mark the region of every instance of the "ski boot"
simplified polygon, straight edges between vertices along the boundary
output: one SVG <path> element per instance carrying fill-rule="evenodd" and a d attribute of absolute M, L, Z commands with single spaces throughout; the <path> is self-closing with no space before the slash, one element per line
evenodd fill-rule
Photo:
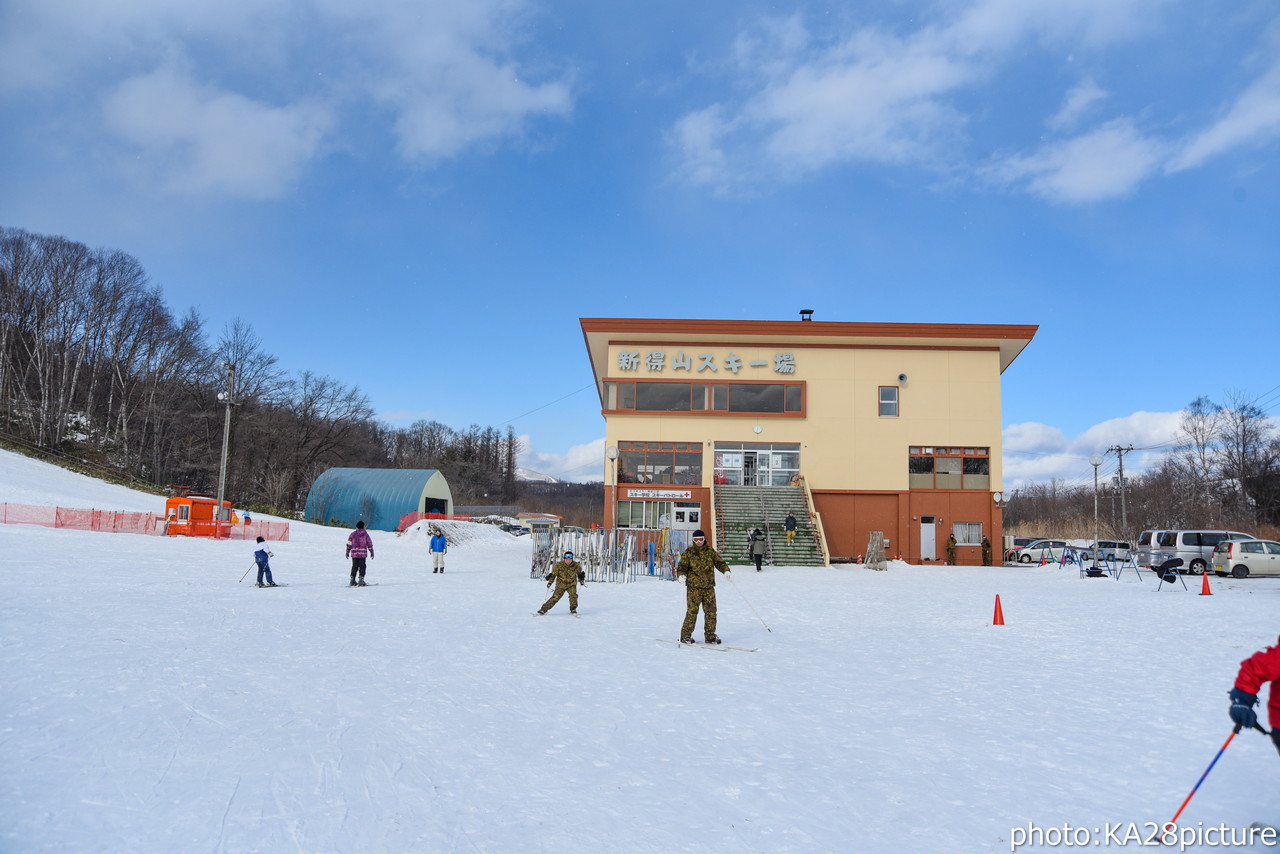
<path fill-rule="evenodd" d="M 691 638 L 681 638 L 680 641 L 683 644 L 688 644 L 692 645 L 696 642 Z"/>
<path fill-rule="evenodd" d="M 704 642 L 707 644 L 722 644 L 721 639 L 717 636 L 713 635 L 706 638 Z"/>

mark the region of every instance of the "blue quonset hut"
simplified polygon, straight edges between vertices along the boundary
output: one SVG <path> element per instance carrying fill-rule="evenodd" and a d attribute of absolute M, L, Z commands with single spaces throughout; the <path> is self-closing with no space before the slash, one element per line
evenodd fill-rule
<path fill-rule="evenodd" d="M 443 473 L 432 469 L 380 469 L 339 467 L 327 470 L 316 479 L 308 495 L 305 512 L 306 521 L 324 524 L 333 521 L 350 527 L 362 520 L 370 529 L 395 531 L 404 515 L 414 512 L 451 514 L 453 509 L 451 492 Z"/>

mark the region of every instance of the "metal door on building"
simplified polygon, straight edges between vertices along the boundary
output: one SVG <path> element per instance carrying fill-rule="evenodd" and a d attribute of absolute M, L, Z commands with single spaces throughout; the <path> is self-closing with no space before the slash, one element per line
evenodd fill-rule
<path fill-rule="evenodd" d="M 692 531 L 700 528 L 700 504 L 686 507 L 676 507 L 673 511 L 673 519 L 671 527 L 674 530 L 683 530 Z"/>
<path fill-rule="evenodd" d="M 934 516 L 920 516 L 920 557 L 922 561 L 936 559 L 936 525 Z"/>
<path fill-rule="evenodd" d="M 758 485 L 758 466 L 759 460 L 756 452 L 750 451 L 746 451 L 743 455 L 743 484 L 747 486 L 754 486 Z"/>

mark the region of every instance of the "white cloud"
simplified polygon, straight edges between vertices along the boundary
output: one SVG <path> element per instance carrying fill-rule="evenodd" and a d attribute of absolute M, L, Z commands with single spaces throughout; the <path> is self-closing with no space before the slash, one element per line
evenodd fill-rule
<path fill-rule="evenodd" d="M 1260 145 L 1280 139 L 1280 63 L 1276 63 L 1267 72 L 1244 91 L 1230 106 L 1223 117 L 1201 132 L 1192 136 L 1168 165 L 1168 171 L 1176 172 L 1202 165 L 1207 160 L 1243 146 Z"/>
<path fill-rule="evenodd" d="M 605 461 L 605 442 L 604 437 L 582 444 L 572 446 L 562 454 L 541 452 L 537 449 L 528 435 L 520 435 L 520 439 L 523 450 L 519 457 L 519 466 L 555 477 L 559 480 L 573 482 L 600 482 L 604 479 Z"/>
<path fill-rule="evenodd" d="M 676 171 L 687 181 L 720 189 L 762 178 L 794 179 L 835 164 L 855 162 L 938 165 L 948 160 L 968 119 L 950 100 L 993 76 L 994 67 L 1035 39 L 1052 43 L 1065 40 L 1099 44 L 1118 39 L 1145 25 L 1146 18 L 1136 12 L 1150 4 L 1093 0 L 1047 4 L 1005 0 L 984 0 L 967 5 L 953 20 L 923 25 L 902 37 L 873 27 L 859 28 L 835 40 L 823 41 L 805 29 L 799 18 L 768 19 L 735 42 L 732 59 L 743 96 L 690 111 L 677 120 L 668 138 L 679 162 Z M 1097 97 L 1082 90 L 1078 97 Z"/>
<path fill-rule="evenodd" d="M 321 141 L 333 121 L 329 110 L 322 105 L 306 102 L 277 107 L 199 82 L 170 67 L 126 80 L 107 96 L 103 105 L 106 128 L 140 154 L 160 184 L 170 191 L 261 198 L 276 197 L 291 187 L 307 163 L 316 157 Z"/>
<path fill-rule="evenodd" d="M 1058 112 L 1046 120 L 1046 126 L 1055 131 L 1065 131 L 1075 127 L 1081 118 L 1092 106 L 1106 97 L 1108 93 L 1103 90 L 1093 80 L 1085 80 L 1076 86 L 1067 93 Z"/>
<path fill-rule="evenodd" d="M 160 0 L 121 0 L 111 3 L 62 0 L 56 3 L 0 4 L 0 89 L 40 98 L 40 107 L 79 109 L 85 100 L 100 107 L 110 133 L 130 143 L 130 162 L 172 191 L 265 197 L 285 192 L 324 143 L 338 149 L 349 138 L 378 139 L 377 134 L 342 126 L 344 121 L 382 121 L 403 159 L 428 165 L 479 148 L 523 140 L 536 118 L 568 116 L 573 103 L 570 75 L 561 68 L 546 68 L 524 36 L 525 0 L 321 0 L 309 5 L 287 0 L 231 0 L 216 4 L 183 4 Z M 84 127 L 86 138 L 101 139 L 96 128 Z M 388 108 L 381 112 L 366 109 L 371 102 Z"/>
<path fill-rule="evenodd" d="M 1135 447 L 1135 451 L 1125 456 L 1126 476 L 1136 475 L 1158 464 L 1161 458 L 1171 450 L 1179 433 L 1182 416 L 1180 412 L 1139 412 L 1101 422 L 1074 436 L 1067 436 L 1059 428 L 1036 422 L 1008 425 L 1002 432 L 1004 487 L 1009 490 L 1031 483 L 1045 483 L 1055 479 L 1068 485 L 1092 484 L 1093 468 L 1088 459 L 1095 453 L 1104 453 L 1111 447 Z M 1109 477 L 1118 466 L 1116 454 L 1108 454 L 1099 470 L 1100 476 Z"/>
<path fill-rule="evenodd" d="M 1165 148 L 1163 143 L 1143 136 L 1129 119 L 1116 119 L 1075 138 L 1049 144 L 1031 155 L 1012 157 L 990 169 L 990 173 L 997 181 L 1024 189 L 1032 194 L 1055 202 L 1078 203 L 1095 202 L 1124 196 L 1133 192 L 1141 182 L 1156 171 L 1163 160 Z"/>

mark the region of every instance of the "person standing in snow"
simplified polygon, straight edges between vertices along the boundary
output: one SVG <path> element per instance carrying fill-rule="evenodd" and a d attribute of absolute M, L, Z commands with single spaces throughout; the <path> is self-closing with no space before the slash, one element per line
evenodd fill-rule
<path fill-rule="evenodd" d="M 364 521 L 359 521 L 355 530 L 349 536 L 346 546 L 346 556 L 352 559 L 350 582 L 349 586 L 365 586 L 366 558 L 372 559 L 374 555 L 374 548 L 370 537 L 365 528 Z"/>
<path fill-rule="evenodd" d="M 762 571 L 762 563 L 766 548 L 766 538 L 760 528 L 756 528 L 749 537 L 750 549 L 750 554 L 753 559 L 758 572 Z"/>
<path fill-rule="evenodd" d="M 699 529 L 694 532 L 691 546 L 682 553 L 676 569 L 677 579 L 686 586 L 686 614 L 682 626 L 680 639 L 682 643 L 694 643 L 692 636 L 696 623 L 699 607 L 703 613 L 705 643 L 720 644 L 722 640 L 716 635 L 717 613 L 715 590 L 715 571 L 719 570 L 728 578 L 730 574 L 729 566 L 717 552 L 707 544 L 704 532 Z"/>
<path fill-rule="evenodd" d="M 957 564 L 957 542 L 953 534 L 949 536 L 945 547 L 947 555 L 947 560 L 948 564 L 953 566 Z"/>
<path fill-rule="evenodd" d="M 257 536 L 254 551 L 254 557 L 258 570 L 256 587 L 274 587 L 278 586 L 273 580 L 268 558 L 273 556 L 269 546 L 262 536 Z"/>
<path fill-rule="evenodd" d="M 536 613 L 544 616 L 561 598 L 567 591 L 569 598 L 570 614 L 577 614 L 578 597 L 577 584 L 585 581 L 585 573 L 574 559 L 573 553 L 566 550 L 562 560 L 557 562 L 545 577 L 548 589 L 555 583 L 555 589 L 551 597 L 547 599 Z"/>
<path fill-rule="evenodd" d="M 793 512 L 788 512 L 787 517 L 784 524 L 786 532 L 788 544 L 792 543 L 797 533 L 797 521 Z"/>
<path fill-rule="evenodd" d="M 982 561 L 984 566 L 991 566 L 991 544 L 989 538 L 985 534 L 981 542 L 982 556 Z"/>
<path fill-rule="evenodd" d="M 429 542 L 429 547 L 433 560 L 433 573 L 443 573 L 444 569 L 444 557 L 447 552 L 447 540 L 442 530 L 436 527 Z"/>
<path fill-rule="evenodd" d="M 1229 712 L 1232 721 L 1243 728 L 1254 728 L 1257 724 L 1257 715 L 1253 708 L 1258 700 L 1258 691 L 1264 682 L 1270 682 L 1268 714 L 1271 731 L 1270 736 L 1280 752 L 1280 639 L 1277 645 L 1263 649 L 1242 662 L 1234 686 L 1228 694 L 1232 702 Z"/>

